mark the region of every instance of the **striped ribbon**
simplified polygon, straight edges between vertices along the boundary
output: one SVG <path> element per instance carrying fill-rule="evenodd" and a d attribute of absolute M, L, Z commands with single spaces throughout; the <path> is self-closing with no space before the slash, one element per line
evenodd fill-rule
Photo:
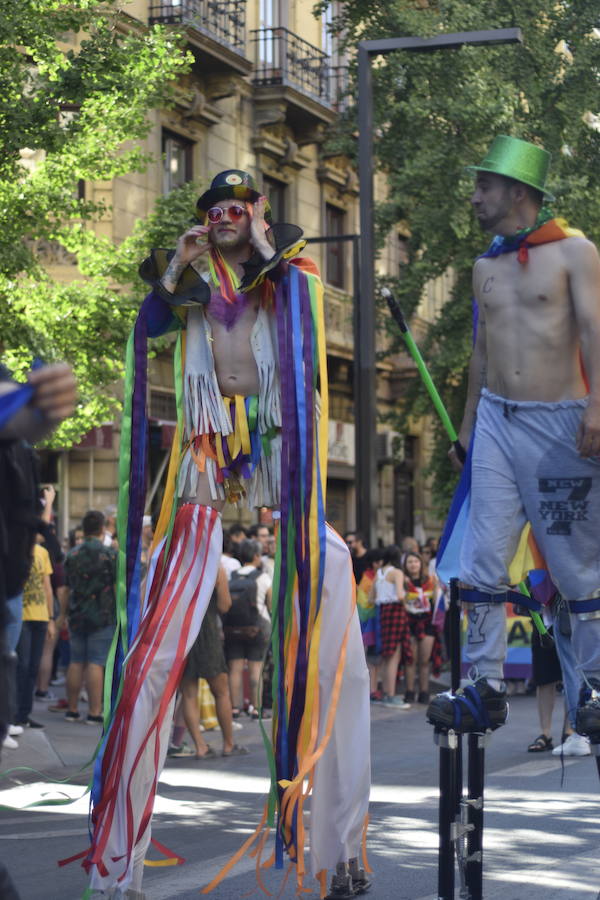
<path fill-rule="evenodd" d="M 299 879 L 304 875 L 302 810 L 305 798 L 301 787 L 305 776 L 309 776 L 318 734 L 319 689 L 318 666 L 320 635 L 319 613 L 324 570 L 326 537 L 323 498 L 325 493 L 328 403 L 324 333 L 323 288 L 318 278 L 292 265 L 277 289 L 276 302 L 283 418 L 281 518 L 273 588 L 274 604 L 272 648 L 275 668 L 273 680 L 272 781 L 269 805 L 269 824 L 277 823 L 275 856 L 277 866 L 282 867 L 284 851 L 296 862 Z M 322 397 L 320 418 L 317 422 L 316 388 L 320 384 Z"/>

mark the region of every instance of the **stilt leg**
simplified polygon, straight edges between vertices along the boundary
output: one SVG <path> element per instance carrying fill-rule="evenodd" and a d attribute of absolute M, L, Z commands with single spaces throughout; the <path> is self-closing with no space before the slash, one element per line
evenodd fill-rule
<path fill-rule="evenodd" d="M 460 687 L 461 675 L 461 640 L 460 595 L 458 579 L 452 579 L 450 585 L 450 602 L 449 649 L 451 664 L 451 691 L 454 695 Z M 452 794 L 454 805 L 454 819 L 458 820 L 460 816 L 460 808 L 463 791 L 463 748 L 462 735 L 457 733 L 453 764 L 454 768 L 453 789 Z"/>
<path fill-rule="evenodd" d="M 468 786 L 468 822 L 470 826 L 467 835 L 466 879 L 469 900 L 483 900 L 482 884 L 483 869 L 482 862 L 483 838 L 485 749 L 490 733 L 484 734 L 469 734 Z"/>
<path fill-rule="evenodd" d="M 434 738 L 440 749 L 440 782 L 438 880 L 438 900 L 454 900 L 455 867 L 454 862 L 454 827 L 457 815 L 457 799 L 462 791 L 462 784 L 458 779 L 457 753 L 460 742 L 459 735 L 451 729 L 449 732 L 435 732 Z"/>
<path fill-rule="evenodd" d="M 462 736 L 453 730 L 445 731 L 435 730 L 434 739 L 440 750 L 439 850 L 438 863 L 438 900 L 454 900 L 455 867 L 455 835 L 456 823 L 459 816 L 462 791 Z M 454 694 L 460 685 L 460 614 L 458 580 L 452 579 L 450 587 L 449 628 L 449 652 L 451 664 L 451 690 Z"/>

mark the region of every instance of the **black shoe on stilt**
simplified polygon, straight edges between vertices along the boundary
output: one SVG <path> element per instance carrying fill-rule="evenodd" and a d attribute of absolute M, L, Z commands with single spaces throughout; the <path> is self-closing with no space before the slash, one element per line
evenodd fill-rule
<path fill-rule="evenodd" d="M 505 691 L 497 691 L 490 686 L 486 678 L 482 677 L 474 683 L 458 690 L 456 694 L 442 693 L 435 696 L 429 704 L 426 715 L 428 721 L 441 731 L 453 730 L 459 733 L 483 733 L 488 730 L 495 730 L 505 723 L 508 716 L 508 705 Z"/>
<path fill-rule="evenodd" d="M 589 678 L 587 682 L 581 689 L 579 699 L 579 705 L 576 712 L 576 729 L 577 733 L 589 737 L 591 744 L 600 744 L 600 680 L 593 678 Z"/>
<path fill-rule="evenodd" d="M 330 890 L 324 900 L 352 900 L 357 894 L 347 863 L 338 863 L 336 867 L 336 872 L 332 877 Z"/>
<path fill-rule="evenodd" d="M 359 864 L 358 858 L 350 858 L 348 864 L 349 870 L 352 880 L 352 884 L 356 895 L 361 895 L 367 893 L 371 886 L 371 882 L 367 876 L 364 868 L 360 867 Z"/>

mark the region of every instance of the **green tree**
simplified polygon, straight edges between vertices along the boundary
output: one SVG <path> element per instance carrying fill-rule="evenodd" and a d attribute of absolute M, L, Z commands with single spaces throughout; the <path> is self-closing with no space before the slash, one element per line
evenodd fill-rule
<path fill-rule="evenodd" d="M 139 146 L 150 130 L 148 111 L 172 102 L 174 81 L 188 69 L 190 61 L 179 36 L 158 26 L 145 28 L 129 17 L 118 0 L 20 0 L 0 0 L 0 329 L 0 345 L 4 359 L 17 376 L 26 371 L 35 355 L 48 362 L 64 358 L 73 364 L 79 384 L 80 402 L 77 414 L 56 433 L 53 444 L 66 447 L 88 429 L 111 416 L 116 402 L 105 388 L 121 375 L 124 343 L 140 298 L 132 247 L 143 244 L 141 227 L 133 239 L 118 247 L 95 236 L 92 225 L 105 211 L 102 205 L 81 197 L 78 185 L 143 170 L 150 160 Z M 67 283 L 54 280 L 43 266 L 49 247 L 55 252 L 72 254 L 77 278 Z M 37 160 L 35 167 L 25 165 L 33 153 Z M 175 197 L 171 202 L 177 210 L 179 201 Z"/>
<path fill-rule="evenodd" d="M 600 66 L 600 26 L 597 0 L 518 0 L 488 0 L 476 3 L 471 0 L 345 0 L 332 27 L 351 53 L 358 40 L 414 35 L 428 37 L 444 32 L 514 27 L 522 28 L 524 44 L 422 53 L 395 53 L 379 59 L 373 68 L 376 166 L 386 176 L 390 196 L 375 210 L 379 245 L 392 227 L 404 221 L 410 230 L 409 258 L 394 287 L 407 314 L 415 310 L 427 281 L 452 268 L 456 277 L 453 295 L 430 330 L 423 352 L 453 420 L 460 425 L 466 389 L 466 368 L 470 354 L 472 329 L 471 274 L 473 259 L 484 251 L 489 241 L 480 231 L 468 206 L 473 183 L 463 167 L 481 160 L 494 135 L 503 133 L 538 142 L 552 152 L 551 188 L 557 199 L 554 209 L 597 242 L 600 238 L 600 119 L 597 115 Z M 434 490 L 441 510 L 445 509 L 455 482 L 446 459 L 448 441 L 438 424 L 433 462 Z M 351 108 L 330 140 L 332 151 L 356 154 L 356 110 Z M 404 403 L 399 428 L 410 414 L 419 414 L 430 408 L 421 386 L 415 382 Z M 329 4 L 325 1 L 315 9 L 320 13 Z"/>

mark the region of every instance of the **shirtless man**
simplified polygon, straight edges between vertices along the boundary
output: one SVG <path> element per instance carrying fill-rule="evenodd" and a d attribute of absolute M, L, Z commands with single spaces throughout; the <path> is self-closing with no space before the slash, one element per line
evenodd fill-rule
<path fill-rule="evenodd" d="M 122 699 L 115 708 L 102 752 L 94 798 L 92 847 L 86 859 L 93 889 L 104 895 L 118 887 L 117 896 L 142 899 L 143 861 L 150 841 L 150 819 L 157 782 L 166 754 L 174 695 L 188 652 L 195 640 L 212 593 L 222 553 L 221 511 L 226 502 L 245 502 L 252 507 L 279 507 L 284 470 L 282 463 L 282 432 L 291 410 L 283 410 L 277 303 L 291 303 L 292 267 L 299 269 L 293 276 L 302 283 L 301 230 L 286 224 L 267 230 L 270 212 L 267 199 L 259 194 L 251 176 L 237 169 L 218 174 L 196 205 L 203 221 L 181 235 L 171 261 L 149 278 L 154 289 L 141 307 L 148 336 L 160 335 L 179 319 L 185 329 L 181 366 L 175 378 L 182 378 L 183 440 L 172 448 L 174 497 L 166 491 L 149 568 L 142 621 L 134 635 L 124 667 Z M 311 869 L 316 876 L 335 869 L 332 897 L 354 896 L 354 885 L 367 889 L 369 884 L 357 860 L 367 811 L 369 787 L 368 680 L 358 618 L 353 608 L 352 571 L 347 547 L 335 533 L 327 528 L 322 594 L 321 633 L 318 673 L 319 707 L 319 741 L 329 728 L 332 737 L 314 768 L 314 789 L 311 804 Z M 328 717 L 338 665 L 343 667 L 343 679 L 333 722 Z M 177 505 L 170 541 L 161 536 L 161 524 L 169 520 L 173 502 Z M 309 422 L 315 421 L 316 405 L 311 397 L 304 414 Z M 352 756 L 337 751 L 351 743 L 357 750 Z M 289 841 L 290 856 L 298 861 L 294 839 Z M 278 296 L 267 272 L 273 271 L 278 282 Z M 126 545 L 137 546 L 128 531 Z"/>
<path fill-rule="evenodd" d="M 478 672 L 478 680 L 455 698 L 443 694 L 433 699 L 426 714 L 433 725 L 468 732 L 504 724 L 508 709 L 502 669 L 506 651 L 505 602 L 521 596 L 513 594 L 507 573 L 523 528 L 528 520 L 554 583 L 570 606 L 574 646 L 584 687 L 578 712 L 578 730 L 600 743 L 600 706 L 594 694 L 600 686 L 600 545 L 597 530 L 600 513 L 600 260 L 595 246 L 542 209 L 549 155 L 538 146 L 499 135 L 476 174 L 472 205 L 482 228 L 496 236 L 488 251 L 475 264 L 472 283 L 479 310 L 477 334 L 469 370 L 468 397 L 458 440 L 467 449 L 474 431 L 470 513 L 461 553 L 461 596 L 468 604 L 469 626 L 465 657 Z M 460 466 L 453 449 L 450 456 Z"/>
<path fill-rule="evenodd" d="M 265 215 L 266 197 L 261 196 L 254 205 L 252 220 L 237 199 L 223 199 L 212 210 L 221 210 L 221 217 L 214 225 L 196 225 L 179 238 L 175 254 L 162 279 L 165 288 L 172 294 L 183 271 L 189 264 L 201 274 L 203 270 L 201 264 L 212 247 L 218 248 L 241 281 L 244 274 L 242 263 L 247 261 L 254 247 L 266 262 L 273 256 L 273 248 L 265 237 Z M 215 316 L 209 303 L 204 313 L 211 329 L 211 342 L 217 379 L 222 395 L 229 397 L 259 395 L 259 374 L 250 341 L 260 302 L 257 289 L 249 293 L 247 306 L 232 327 Z M 215 500 L 211 493 L 207 475 L 199 472 L 195 491 L 186 495 L 185 501 L 209 504 L 221 512 L 226 500 Z M 239 216 L 240 208 L 244 213 Z"/>

